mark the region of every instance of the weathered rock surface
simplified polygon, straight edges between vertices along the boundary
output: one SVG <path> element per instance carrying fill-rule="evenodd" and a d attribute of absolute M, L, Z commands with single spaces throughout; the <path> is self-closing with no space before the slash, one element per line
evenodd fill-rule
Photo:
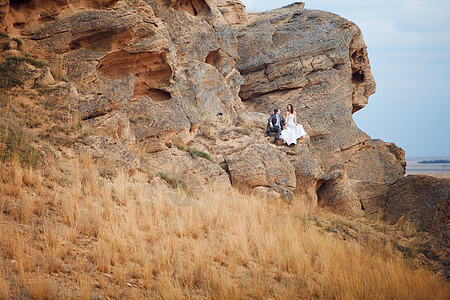
<path fill-rule="evenodd" d="M 225 170 L 216 164 L 204 158 L 199 157 L 188 151 L 181 151 L 173 147 L 164 151 L 147 155 L 144 161 L 144 167 L 149 168 L 157 173 L 179 182 L 185 182 L 188 190 L 192 194 L 199 192 L 206 188 L 210 188 L 219 191 L 225 191 L 231 188 L 230 180 Z"/>
<path fill-rule="evenodd" d="M 306 203 L 313 207 L 317 206 L 317 192 L 316 194 L 317 187 L 324 179 L 334 175 L 333 172 L 324 173 L 321 168 L 319 161 L 316 158 L 308 142 L 303 140 L 295 146 L 284 150 L 295 169 L 296 185 L 294 192 L 297 199 Z"/>
<path fill-rule="evenodd" d="M 229 25 L 239 25 L 246 21 L 245 7 L 238 1 L 221 1 L 218 7 L 215 2 L 199 0 L 187 1 L 72 1 L 56 1 L 15 3 L 4 17 L 6 30 L 13 35 L 20 35 L 24 43 L 23 48 L 35 56 L 49 61 L 51 67 L 60 61 L 68 80 L 75 84 L 69 100 L 71 107 L 79 109 L 81 119 L 96 127 L 108 140 L 91 141 L 85 146 L 94 154 L 94 158 L 102 157 L 102 151 L 115 151 L 123 153 L 122 145 L 127 147 L 137 142 L 148 160 L 158 160 L 155 156 L 165 157 L 167 151 L 173 144 L 184 146 L 193 141 L 201 120 L 219 115 L 234 123 L 243 108 L 238 94 L 243 80 L 235 66 L 238 59 L 236 31 Z M 208 172 L 211 168 L 226 174 L 220 166 L 196 161 L 188 165 L 178 164 L 201 182 L 216 177 Z M 30 69 L 29 87 L 35 82 L 53 84 L 50 72 Z M 190 155 L 183 155 L 184 160 L 194 160 Z M 229 186 L 229 180 L 227 175 L 223 184 Z"/>
<path fill-rule="evenodd" d="M 284 108 L 291 102 L 297 111 L 299 121 L 303 124 L 311 139 L 315 155 L 324 171 L 337 164 L 343 164 L 350 178 L 371 181 L 391 181 L 403 175 L 403 167 L 381 141 L 370 141 L 368 136 L 357 128 L 352 119 L 352 113 L 363 107 L 369 96 L 375 92 L 375 83 L 372 77 L 366 49 L 361 33 L 356 25 L 334 14 L 318 11 L 303 9 L 303 3 L 297 3 L 281 9 L 259 14 L 251 24 L 241 30 L 239 36 L 239 55 L 238 70 L 243 74 L 245 81 L 240 94 L 247 108 L 253 111 L 269 113 L 276 107 Z M 372 164 L 367 168 L 362 166 L 362 162 Z"/>
<path fill-rule="evenodd" d="M 333 212 L 352 217 L 360 217 L 373 214 L 381 213 L 385 205 L 390 184 L 349 179 L 345 174 L 337 179 L 330 180 L 321 185 L 317 191 L 318 197 L 318 201 L 320 206 L 329 208 Z"/>
<path fill-rule="evenodd" d="M 119 111 L 114 112 L 95 119 L 95 124 L 93 125 L 107 137 L 113 140 L 115 140 L 125 145 L 132 145 L 136 142 L 136 138 L 131 128 L 129 119 L 124 113 Z"/>
<path fill-rule="evenodd" d="M 248 19 L 247 13 L 244 5 L 240 1 L 232 0 L 215 0 L 216 4 L 224 18 L 230 26 L 235 26 L 244 25 L 247 23 Z"/>
<path fill-rule="evenodd" d="M 3 31 L 4 31 L 5 27 L 6 27 L 5 20 L 6 15 L 9 8 L 9 0 L 0 0 L 0 30 Z"/>
<path fill-rule="evenodd" d="M 349 216 L 363 216 L 369 214 L 379 213 L 388 222 L 394 224 L 401 219 L 413 222 L 418 230 L 424 230 L 440 238 L 449 239 L 450 191 L 450 179 L 440 179 L 435 177 L 423 175 L 409 175 L 399 179 L 392 183 L 383 183 L 360 181 L 348 178 L 344 175 L 336 179 L 328 181 L 319 188 L 318 192 L 319 204 L 329 208 L 335 212 Z"/>
<path fill-rule="evenodd" d="M 363 108 L 376 87 L 371 71 L 366 47 L 360 30 L 355 24 L 332 13 L 304 9 L 304 3 L 297 3 L 272 11 L 248 15 L 239 0 L 56 0 L 10 1 L 0 0 L 0 33 L 3 29 L 10 36 L 2 38 L 11 48 L 5 55 L 24 57 L 25 52 L 49 62 L 49 66 L 39 68 L 22 61 L 24 89 L 42 85 L 56 90 L 57 97 L 80 116 L 82 125 L 92 125 L 97 135 L 87 137 L 70 149 L 65 147 L 61 154 L 72 158 L 81 152 L 87 152 L 103 166 L 105 176 L 113 176 L 119 170 L 146 170 L 162 180 L 179 183 L 192 194 L 206 187 L 228 189 L 234 187 L 272 199 L 281 197 L 327 207 L 334 212 L 350 216 L 363 216 L 384 213 L 386 221 L 394 223 L 408 217 L 427 234 L 423 243 L 433 240 L 444 254 L 431 254 L 448 260 L 448 223 L 449 181 L 429 177 L 405 176 L 405 152 L 394 144 L 372 139 L 358 128 L 352 118 L 352 114 Z M 292 103 L 309 137 L 292 147 L 269 143 L 274 138 L 263 138 L 267 119 L 276 106 L 284 110 L 288 103 Z M 23 44 L 20 48 L 14 38 L 19 37 Z"/>
<path fill-rule="evenodd" d="M 170 144 L 171 140 L 177 133 L 188 132 L 192 131 L 192 135 L 195 135 L 195 125 L 198 119 L 198 115 L 195 110 L 189 110 L 179 98 L 171 98 L 163 102 L 155 102 L 149 97 L 142 97 L 133 101 L 133 104 L 128 111 L 131 122 L 131 126 L 135 134 L 138 141 L 144 141 L 149 138 L 157 138 L 163 140 L 166 144 Z"/>
<path fill-rule="evenodd" d="M 342 176 L 336 179 L 328 181 L 318 189 L 318 195 L 319 205 L 337 213 L 352 217 L 359 217 L 373 215 L 377 218 L 382 217 L 382 220 L 400 227 L 408 223 L 412 236 L 410 242 L 430 259 L 438 262 L 445 278 L 450 278 L 450 268 L 448 264 L 450 254 L 448 244 L 450 236 L 449 220 L 450 194 L 450 180 L 421 175 L 409 175 L 391 183 L 379 183 L 355 180 Z"/>
<path fill-rule="evenodd" d="M 22 65 L 24 87 L 26 88 L 30 88 L 35 84 L 36 80 L 42 76 L 42 70 L 41 70 L 37 68 L 32 65 L 26 63 Z"/>
<path fill-rule="evenodd" d="M 100 164 L 108 167 L 114 174 L 119 169 L 123 169 L 128 171 L 132 171 L 138 169 L 140 165 L 138 157 L 127 149 L 119 142 L 108 139 L 102 136 L 89 136 L 81 143 L 76 144 L 75 148 L 80 152 L 84 152 L 91 156 L 94 161 Z"/>
<path fill-rule="evenodd" d="M 227 157 L 226 161 L 232 184 L 243 191 L 259 187 L 266 187 L 279 193 L 291 199 L 296 186 L 295 169 L 285 153 L 279 150 L 276 146 L 268 144 L 253 144 Z"/>
<path fill-rule="evenodd" d="M 390 222 L 394 223 L 399 220 L 402 216 L 414 222 L 420 230 L 425 230 L 448 241 L 450 237 L 449 219 L 450 213 L 450 179 L 441 179 L 424 175 L 411 175 L 400 179 L 390 186 L 385 205 L 385 219 Z"/>
<path fill-rule="evenodd" d="M 355 125 L 351 115 L 365 106 L 375 87 L 362 34 L 356 25 L 332 13 L 304 9 L 304 3 L 296 3 L 270 12 L 247 15 L 241 2 L 236 0 L 147 0 L 118 1 L 114 0 L 76 1 L 50 1 L 0 2 L 0 23 L 10 36 L 21 36 L 24 50 L 49 61 L 50 67 L 38 68 L 24 63 L 25 88 L 38 84 L 59 86 L 56 68 L 67 78 L 67 100 L 72 109 L 77 109 L 83 123 L 90 123 L 102 135 L 88 138 L 85 145 L 78 145 L 79 150 L 89 150 L 96 160 L 111 155 L 121 167 L 132 169 L 144 164 L 155 172 L 169 172 L 196 187 L 211 185 L 234 186 L 244 191 L 257 192 L 272 198 L 281 196 L 327 206 L 340 213 L 356 216 L 375 213 L 383 209 L 394 182 L 400 184 L 405 172 L 405 152 L 394 144 L 372 139 Z M 271 145 L 263 136 L 268 115 L 276 107 L 285 108 L 288 103 L 292 103 L 310 138 L 299 142 L 297 146 Z M 211 162 L 184 150 L 189 146 L 200 150 L 212 156 Z M 140 150 L 140 162 L 130 150 L 132 146 Z M 413 189 L 405 183 L 407 191 Z"/>
<path fill-rule="evenodd" d="M 35 82 L 35 84 L 42 85 L 52 85 L 56 83 L 55 79 L 54 79 L 49 67 L 44 67 L 43 70 L 42 74 Z"/>
<path fill-rule="evenodd" d="M 406 165 L 407 165 L 405 157 L 405 151 L 402 149 L 398 147 L 393 143 L 385 143 L 385 145 L 388 149 L 396 158 L 398 162 L 402 165 L 404 173 L 406 170 Z"/>
<path fill-rule="evenodd" d="M 202 116 L 210 118 L 214 117 L 218 114 L 222 114 L 225 118 L 229 115 L 232 117 L 237 115 L 236 109 L 241 108 L 240 100 L 236 101 L 226 80 L 217 68 L 209 64 L 194 61 L 186 64 L 182 68 L 177 74 L 176 82 L 179 86 L 179 90 L 184 100 L 198 111 Z"/>

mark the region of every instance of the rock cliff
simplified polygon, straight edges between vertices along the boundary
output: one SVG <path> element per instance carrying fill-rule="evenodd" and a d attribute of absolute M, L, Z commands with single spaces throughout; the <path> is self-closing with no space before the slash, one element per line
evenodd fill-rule
<path fill-rule="evenodd" d="M 241 87 L 240 95 L 246 106 L 250 111 L 269 112 L 276 106 L 284 108 L 291 102 L 297 110 L 298 118 L 310 136 L 309 146 L 324 173 L 340 165 L 350 178 L 372 181 L 391 181 L 402 176 L 405 171 L 383 142 L 372 140 L 353 123 L 352 114 L 366 105 L 369 96 L 375 92 L 375 83 L 370 71 L 370 67 L 366 49 L 360 30 L 356 25 L 334 14 L 318 11 L 303 9 L 303 4 L 293 4 L 284 8 L 255 16 L 251 24 L 239 32 L 239 58 L 238 69 L 244 77 L 246 83 Z"/>
<path fill-rule="evenodd" d="M 112 160 L 112 168 L 123 168 L 130 171 L 145 170 L 158 174 L 168 173 L 184 182 L 191 191 L 211 186 L 227 189 L 234 187 L 247 192 L 255 192 L 270 197 L 279 197 L 327 206 L 340 213 L 356 216 L 392 210 L 386 194 L 396 191 L 390 185 L 394 183 L 402 186 L 405 172 L 404 151 L 392 144 L 372 139 L 358 128 L 351 115 L 364 107 L 376 86 L 372 76 L 367 51 L 360 29 L 353 23 L 332 13 L 305 9 L 301 2 L 268 12 L 248 15 L 239 0 L 50 0 L 4 1 L 0 3 L 0 27 L 10 36 L 23 41 L 22 49 L 37 58 L 47 60 L 51 67 L 37 69 L 26 63 L 28 77 L 26 86 L 44 85 L 60 89 L 71 108 L 76 110 L 82 123 L 94 127 L 96 134 L 76 143 L 72 148 L 78 152 L 88 151 L 96 161 Z M 292 147 L 271 144 L 263 135 L 268 116 L 275 107 L 284 109 L 289 102 L 293 105 L 309 137 Z"/>

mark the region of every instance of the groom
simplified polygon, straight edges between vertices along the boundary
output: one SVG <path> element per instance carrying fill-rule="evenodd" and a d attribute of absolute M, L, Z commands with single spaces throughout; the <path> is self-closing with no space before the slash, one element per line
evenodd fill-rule
<path fill-rule="evenodd" d="M 283 125 L 284 127 L 285 122 L 283 117 L 280 113 L 280 109 L 276 108 L 273 113 L 268 120 L 267 128 L 265 136 L 269 136 L 269 132 L 271 131 L 276 132 L 276 137 L 275 135 L 274 144 L 279 139 L 281 132 Z"/>

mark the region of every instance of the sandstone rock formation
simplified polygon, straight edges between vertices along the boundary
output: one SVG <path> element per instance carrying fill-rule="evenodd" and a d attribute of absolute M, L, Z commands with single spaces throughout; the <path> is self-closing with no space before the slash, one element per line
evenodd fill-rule
<path fill-rule="evenodd" d="M 388 223 L 400 228 L 408 226 L 408 230 L 412 232 L 409 243 L 440 265 L 439 269 L 443 269 L 443 276 L 448 279 L 450 275 L 450 269 L 448 265 L 448 260 L 450 255 L 448 243 L 450 237 L 449 218 L 450 196 L 450 180 L 421 175 L 409 175 L 390 183 L 371 182 L 351 179 L 344 176 L 331 180 L 317 191 L 319 204 L 328 207 L 331 211 L 348 216 L 372 216 L 376 219 L 380 218 Z M 401 249 L 406 253 L 409 249 Z"/>
<path fill-rule="evenodd" d="M 242 190 L 251 189 L 258 187 L 267 187 L 274 190 L 282 195 L 291 196 L 296 187 L 295 168 L 289 160 L 286 154 L 282 151 L 278 150 L 276 146 L 264 144 L 253 144 L 248 147 L 232 154 L 226 160 L 231 181 L 233 185 Z"/>
<path fill-rule="evenodd" d="M 4 31 L 5 27 L 5 17 L 9 8 L 9 0 L 0 0 L 0 30 L 3 31 Z"/>
<path fill-rule="evenodd" d="M 253 111 L 269 113 L 274 107 L 280 107 L 284 110 L 288 103 L 292 103 L 296 109 L 300 120 L 311 138 L 311 146 L 324 173 L 334 165 L 342 164 L 349 178 L 371 181 L 391 181 L 402 176 L 404 172 L 396 157 L 389 152 L 383 142 L 370 140 L 368 136 L 357 128 L 352 119 L 352 113 L 364 107 L 369 96 L 375 92 L 375 83 L 372 77 L 366 49 L 361 33 L 356 25 L 334 14 L 318 11 L 304 9 L 302 3 L 296 3 L 281 9 L 260 14 L 254 17 L 251 24 L 239 31 L 239 60 L 238 69 L 244 77 L 245 83 L 241 89 L 240 95 L 247 108 Z"/>
<path fill-rule="evenodd" d="M 317 192 L 319 204 L 327 207 L 332 211 L 347 216 L 356 216 L 360 217 L 366 215 L 376 214 L 381 212 L 386 202 L 387 194 L 389 190 L 390 183 L 385 183 L 373 182 L 350 179 L 345 175 L 330 181 L 320 187 Z"/>
<path fill-rule="evenodd" d="M 95 162 L 110 168 L 112 173 L 116 173 L 116 169 L 122 168 L 129 171 L 139 169 L 140 163 L 136 155 L 128 150 L 120 143 L 106 138 L 102 136 L 90 136 L 82 143 L 76 143 L 75 148 L 80 152 L 84 152 L 91 156 Z"/>
<path fill-rule="evenodd" d="M 248 19 L 247 13 L 244 5 L 240 1 L 234 0 L 216 0 L 216 4 L 224 18 L 230 26 L 235 26 L 244 25 L 247 23 Z"/>
<path fill-rule="evenodd" d="M 69 112 L 75 111 L 82 126 L 92 127 L 91 134 L 62 149 L 58 156 L 73 156 L 87 151 L 101 166 L 103 176 L 115 176 L 120 169 L 132 172 L 145 172 L 163 181 L 180 183 L 189 196 L 206 187 L 227 192 L 231 187 L 272 199 L 282 197 L 291 201 L 303 201 L 313 206 L 320 205 L 340 214 L 355 217 L 383 214 L 387 222 L 395 223 L 406 218 L 416 224 L 425 233 L 424 243 L 433 244 L 428 253 L 448 261 L 448 230 L 449 180 L 418 176 L 405 176 L 405 152 L 394 144 L 372 139 L 358 128 L 352 118 L 352 114 L 363 108 L 376 87 L 371 71 L 366 47 L 359 29 L 355 24 L 332 13 L 305 9 L 302 2 L 268 12 L 248 14 L 239 0 L 34 0 L 15 1 L 0 0 L 0 34 L 0 40 L 11 49 L 1 55 L 17 57 L 21 64 L 22 88 L 28 90 L 40 86 L 57 94 Z M 276 106 L 284 110 L 288 102 L 293 104 L 309 138 L 292 147 L 269 143 L 273 139 L 263 137 L 268 116 Z M 32 65 L 31 57 L 48 60 L 49 66 Z M 446 250 L 437 255 L 432 247 Z M 24 42 L 21 46 L 13 38 Z"/>
<path fill-rule="evenodd" d="M 189 151 L 180 151 L 176 148 L 172 148 L 158 153 L 154 153 L 146 156 L 142 163 L 143 167 L 153 170 L 158 170 L 165 175 L 178 181 L 185 182 L 186 184 L 186 189 L 193 195 L 206 188 L 210 188 L 215 190 L 218 192 L 225 192 L 231 188 L 230 180 L 225 170 L 218 165 L 206 159 L 197 156 L 193 153 Z"/>
<path fill-rule="evenodd" d="M 127 115 L 122 112 L 115 112 L 99 117 L 94 120 L 94 126 L 107 137 L 111 139 L 119 142 L 124 145 L 132 145 L 136 143 L 136 138 L 134 133 L 131 128 L 129 119 Z"/>
<path fill-rule="evenodd" d="M 385 217 L 388 222 L 394 223 L 403 217 L 409 219 L 415 223 L 419 229 L 427 231 L 439 237 L 445 239 L 448 243 L 450 236 L 449 220 L 450 212 L 450 179 L 441 179 L 424 175 L 411 175 L 400 179 L 390 186 L 384 208 Z"/>
<path fill-rule="evenodd" d="M 7 33 L 23 40 L 23 50 L 49 62 L 50 67 L 38 68 L 24 63 L 26 89 L 38 84 L 65 87 L 70 108 L 77 110 L 83 123 L 95 127 L 97 134 L 77 144 L 77 149 L 92 152 L 96 159 L 101 159 L 106 152 L 117 152 L 117 164 L 129 170 L 147 167 L 153 172 L 170 172 L 196 187 L 212 184 L 279 196 L 328 206 L 337 212 L 357 216 L 378 212 L 386 199 L 387 187 L 404 176 L 405 170 L 404 152 L 394 144 L 372 139 L 355 125 L 351 115 L 365 106 L 369 96 L 375 92 L 375 85 L 361 32 L 355 24 L 331 13 L 304 9 L 304 3 L 297 3 L 269 12 L 247 15 L 241 2 L 236 0 L 98 0 L 0 1 L 0 21 Z M 293 104 L 310 138 L 294 146 L 272 145 L 262 136 L 268 115 L 276 107 L 284 108 L 289 103 Z M 193 149 L 210 156 L 211 160 L 195 156 Z M 63 76 L 68 83 L 57 82 Z M 139 158 L 132 152 L 139 148 Z"/>
<path fill-rule="evenodd" d="M 205 1 L 116 1 L 56 1 L 17 1 L 5 4 L 6 16 L 1 18 L 9 35 L 19 36 L 24 43 L 23 48 L 35 56 L 49 61 L 51 66 L 59 62 L 67 75 L 67 80 L 75 84 L 71 89 L 71 106 L 78 108 L 82 120 L 97 128 L 107 140 L 98 137 L 79 149 L 87 148 L 99 158 L 103 150 L 114 151 L 117 142 L 126 147 L 137 142 L 149 156 L 146 161 L 158 161 L 164 157 L 173 144 L 185 146 L 193 140 L 202 119 L 213 117 L 219 114 L 231 122 L 235 121 L 242 107 L 238 92 L 243 81 L 235 66 L 238 59 L 236 32 L 230 25 L 239 25 L 246 21 L 245 7 L 238 1 L 221 1 L 218 5 Z M 209 170 L 224 175 L 223 169 L 211 163 L 198 163 L 191 156 L 182 155 L 184 160 L 191 160 L 192 171 L 200 182 L 213 181 Z M 54 84 L 50 72 L 34 71 L 30 66 L 29 87 L 37 83 L 48 85 Z M 135 166 L 133 161 L 122 164 L 128 169 Z M 229 185 L 228 176 L 220 177 L 225 180 L 222 185 Z M 162 163 L 160 171 L 166 167 Z M 172 148 L 172 152 L 181 152 Z"/>
<path fill-rule="evenodd" d="M 430 232 L 437 237 L 449 240 L 449 230 L 448 221 L 450 202 L 450 180 L 423 175 L 409 175 L 389 183 L 372 182 L 350 179 L 345 175 L 332 180 L 318 190 L 319 203 L 330 208 L 334 212 L 349 216 L 359 216 L 375 214 L 382 215 L 385 221 L 394 224 L 402 219 L 413 222 L 418 229 Z"/>

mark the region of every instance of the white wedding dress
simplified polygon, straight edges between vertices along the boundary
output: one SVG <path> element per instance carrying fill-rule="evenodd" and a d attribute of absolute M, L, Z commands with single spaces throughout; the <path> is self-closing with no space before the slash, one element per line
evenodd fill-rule
<path fill-rule="evenodd" d="M 281 133 L 280 138 L 284 140 L 285 141 L 287 145 L 295 144 L 297 143 L 297 139 L 301 137 L 306 136 L 306 132 L 301 124 L 296 125 L 294 122 L 295 115 L 291 114 L 287 117 L 286 127 L 285 129 L 281 131 Z"/>

